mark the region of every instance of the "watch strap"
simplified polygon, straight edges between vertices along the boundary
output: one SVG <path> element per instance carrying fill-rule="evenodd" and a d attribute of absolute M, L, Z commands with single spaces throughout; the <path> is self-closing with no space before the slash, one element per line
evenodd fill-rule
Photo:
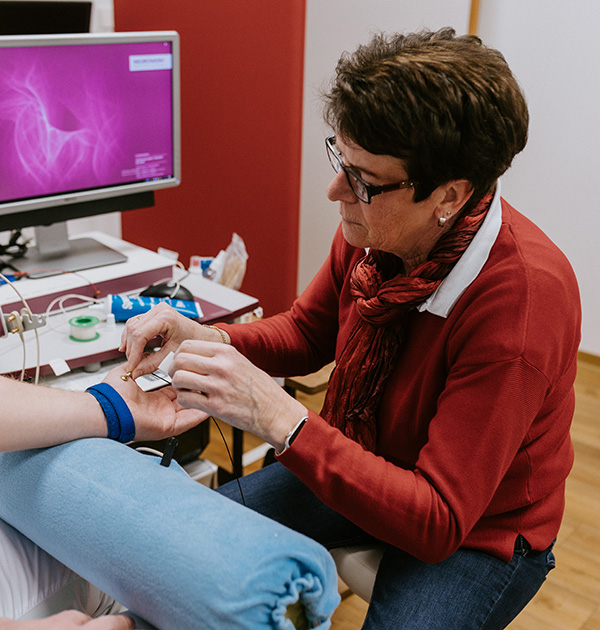
<path fill-rule="evenodd" d="M 286 436 L 284 443 L 284 447 L 281 452 L 277 453 L 278 456 L 285 452 L 292 444 L 296 438 L 307 421 L 309 416 L 305 416 L 294 426 Z"/>

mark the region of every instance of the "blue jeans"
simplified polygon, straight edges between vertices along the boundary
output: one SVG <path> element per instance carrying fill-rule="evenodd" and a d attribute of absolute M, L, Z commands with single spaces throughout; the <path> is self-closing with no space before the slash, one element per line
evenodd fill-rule
<path fill-rule="evenodd" d="M 425 563 L 392 546 L 386 548 L 380 565 L 363 630 L 495 630 L 505 628 L 535 595 L 554 565 L 552 546 L 542 552 L 532 552 L 526 540 L 519 535 L 512 560 L 507 563 L 486 553 L 461 548 L 447 559 L 435 564 Z M 251 508 L 316 540 L 328 548 L 369 542 L 374 539 L 345 518 L 326 506 L 298 478 L 278 462 L 240 479 L 245 503 Z M 217 491 L 235 501 L 242 502 L 237 480 L 220 487 Z"/>

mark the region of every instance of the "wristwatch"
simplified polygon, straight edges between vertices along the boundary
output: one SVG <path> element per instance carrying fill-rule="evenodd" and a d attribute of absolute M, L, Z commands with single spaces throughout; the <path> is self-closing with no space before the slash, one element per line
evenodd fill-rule
<path fill-rule="evenodd" d="M 309 416 L 304 416 L 296 425 L 286 436 L 284 443 L 284 447 L 281 452 L 277 453 L 277 455 L 280 455 L 288 449 L 296 438 L 307 421 Z"/>

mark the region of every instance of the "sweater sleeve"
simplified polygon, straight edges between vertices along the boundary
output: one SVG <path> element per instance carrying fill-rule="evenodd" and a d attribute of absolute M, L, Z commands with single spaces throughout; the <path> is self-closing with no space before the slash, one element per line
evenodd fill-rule
<path fill-rule="evenodd" d="M 550 459 L 543 464 L 551 473 L 547 488 L 537 487 L 533 497 L 525 483 L 532 462 L 527 449 L 534 448 L 539 429 L 531 432 L 531 423 L 548 387 L 546 378 L 520 358 L 508 363 L 491 363 L 451 376 L 430 427 L 429 437 L 414 466 L 402 466 L 382 456 L 366 451 L 314 413 L 289 449 L 278 459 L 308 485 L 323 502 L 375 537 L 404 550 L 426 562 L 439 562 L 459 549 L 480 518 L 520 509 L 552 491 L 556 472 Z M 557 451 L 564 451 L 562 476 L 566 477 L 572 461 L 567 422 L 562 428 L 563 434 L 552 447 Z M 494 545 L 494 551 L 508 561 L 514 538 L 503 554 Z M 506 491 L 496 495 L 501 483 L 508 484 Z M 548 447 L 543 439 L 537 450 Z M 521 446 L 531 441 L 534 446 Z"/>

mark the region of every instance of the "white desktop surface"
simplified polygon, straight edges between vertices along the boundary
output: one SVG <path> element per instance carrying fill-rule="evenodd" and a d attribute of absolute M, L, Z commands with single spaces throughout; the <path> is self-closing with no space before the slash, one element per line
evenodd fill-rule
<path fill-rule="evenodd" d="M 111 358 L 117 355 L 116 349 L 120 344 L 120 338 L 123 325 L 119 324 L 108 327 L 105 322 L 100 322 L 97 329 L 100 335 L 97 340 L 82 342 L 74 341 L 69 337 L 70 329 L 67 319 L 83 314 L 99 314 L 98 309 L 82 309 L 69 313 L 67 317 L 62 314 L 50 317 L 44 327 L 38 329 L 39 345 L 40 350 L 39 363 L 44 372 L 48 372 L 52 363 L 56 361 L 65 361 L 73 368 Z M 34 369 L 38 362 L 35 331 L 26 331 L 23 335 L 25 346 L 25 351 L 18 335 L 12 334 L 0 340 L 0 374 L 16 373 L 24 367 L 27 371 Z"/>

